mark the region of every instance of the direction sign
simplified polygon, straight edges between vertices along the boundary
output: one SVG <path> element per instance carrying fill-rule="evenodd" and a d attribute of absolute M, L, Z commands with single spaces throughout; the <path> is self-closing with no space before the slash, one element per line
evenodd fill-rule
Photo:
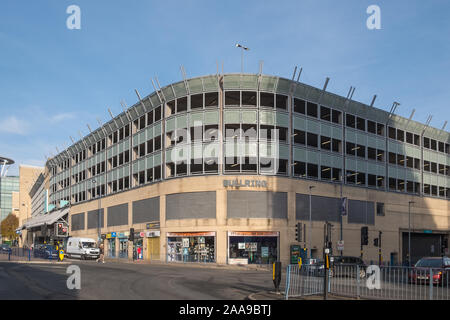
<path fill-rule="evenodd" d="M 337 250 L 339 251 L 343 251 L 344 249 L 344 242 L 343 240 L 339 240 L 337 243 Z"/>

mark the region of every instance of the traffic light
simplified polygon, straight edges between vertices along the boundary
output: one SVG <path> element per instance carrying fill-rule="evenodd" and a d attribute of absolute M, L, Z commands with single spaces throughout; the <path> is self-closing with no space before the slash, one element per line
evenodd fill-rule
<path fill-rule="evenodd" d="M 296 240 L 297 242 L 301 242 L 302 240 L 302 231 L 303 227 L 302 223 L 297 223 L 296 226 Z"/>
<path fill-rule="evenodd" d="M 134 228 L 130 228 L 129 242 L 130 241 L 134 241 Z"/>
<path fill-rule="evenodd" d="M 364 245 L 368 245 L 368 227 L 362 227 L 361 230 L 361 243 L 362 247 Z"/>
<path fill-rule="evenodd" d="M 376 238 L 374 240 L 374 246 L 377 247 L 379 246 L 379 240 L 380 239 Z"/>
<path fill-rule="evenodd" d="M 67 236 L 67 233 L 68 229 L 66 225 L 62 223 L 57 223 L 57 236 L 62 237 Z"/>

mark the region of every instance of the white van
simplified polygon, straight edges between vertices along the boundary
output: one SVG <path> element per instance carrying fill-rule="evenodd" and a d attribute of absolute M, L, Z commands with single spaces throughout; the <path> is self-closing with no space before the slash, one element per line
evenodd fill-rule
<path fill-rule="evenodd" d="M 98 248 L 95 240 L 88 238 L 77 238 L 73 237 L 68 239 L 67 243 L 66 252 L 66 256 L 69 258 L 76 257 L 74 258 L 79 258 L 83 260 L 88 259 L 95 259 L 99 258 L 100 252 L 99 248 Z"/>

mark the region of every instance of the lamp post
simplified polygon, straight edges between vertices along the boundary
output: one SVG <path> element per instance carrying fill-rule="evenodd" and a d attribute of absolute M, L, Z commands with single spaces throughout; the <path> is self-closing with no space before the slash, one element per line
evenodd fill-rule
<path fill-rule="evenodd" d="M 99 186 L 100 190 L 99 194 L 100 194 L 99 198 L 98 213 L 98 242 L 100 245 L 101 237 L 101 198 L 102 194 L 101 190 L 101 186 Z M 94 191 L 96 188 L 97 181 L 94 179 L 93 178 L 92 182 L 94 186 Z"/>
<path fill-rule="evenodd" d="M 311 192 L 314 187 L 315 186 L 309 186 L 309 230 L 309 236 L 308 234 L 309 240 L 308 239 L 309 245 L 310 260 L 311 258 L 312 260 L 312 204 L 311 206 L 312 202 L 311 200 L 312 198 Z"/>
<path fill-rule="evenodd" d="M 413 201 L 409 201 L 408 206 L 408 266 L 411 267 L 411 204 L 412 204 L 416 203 Z"/>
<path fill-rule="evenodd" d="M 243 73 L 244 65 L 243 67 L 244 54 L 244 50 L 247 51 L 249 51 L 249 48 L 246 47 L 241 45 L 242 44 L 237 43 L 236 46 L 237 48 L 241 48 L 242 49 L 241 52 L 241 73 Z"/>

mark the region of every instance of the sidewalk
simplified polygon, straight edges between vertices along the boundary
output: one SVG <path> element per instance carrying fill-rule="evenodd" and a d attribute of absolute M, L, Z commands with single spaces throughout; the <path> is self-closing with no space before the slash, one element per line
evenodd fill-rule
<path fill-rule="evenodd" d="M 284 292 L 277 293 L 273 291 L 261 291 L 263 292 L 259 292 L 251 294 L 246 298 L 249 300 L 257 301 L 264 300 L 285 300 L 285 297 Z M 289 300 L 324 300 L 323 295 L 311 295 L 313 296 L 294 297 L 290 297 Z M 329 294 L 327 298 L 329 298 L 326 300 L 356 300 L 358 299 L 351 298 L 332 295 Z"/>

